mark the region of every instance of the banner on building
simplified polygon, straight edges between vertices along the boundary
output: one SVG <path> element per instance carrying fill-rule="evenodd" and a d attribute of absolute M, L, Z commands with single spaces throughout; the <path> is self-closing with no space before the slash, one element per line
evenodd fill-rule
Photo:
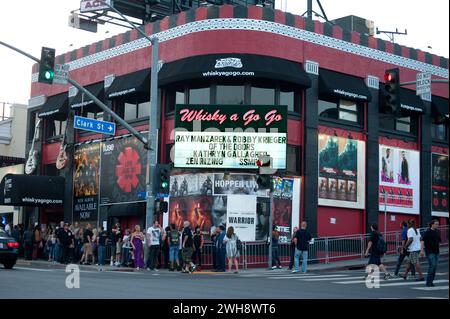
<path fill-rule="evenodd" d="M 256 223 L 256 210 L 257 198 L 256 196 L 240 195 L 228 195 L 227 220 L 227 228 L 231 226 L 235 229 L 233 230 L 242 241 L 255 241 Z"/>
<path fill-rule="evenodd" d="M 144 148 L 142 143 L 135 137 L 128 137 L 115 140 L 103 142 L 101 148 L 101 177 L 100 200 L 100 205 L 129 202 L 145 201 L 146 197 L 146 178 L 147 172 L 146 168 L 147 158 L 147 152 Z"/>
<path fill-rule="evenodd" d="M 397 148 L 389 146 L 379 145 L 379 165 L 380 169 L 379 176 L 379 208 L 382 212 L 386 206 L 386 210 L 392 212 L 412 214 L 419 214 L 420 208 L 420 156 L 418 151 Z"/>
<path fill-rule="evenodd" d="M 432 216 L 443 217 L 449 218 L 449 207 L 448 203 L 449 197 L 449 156 L 447 155 L 432 153 Z"/>
<path fill-rule="evenodd" d="M 97 221 L 98 217 L 99 176 L 100 164 L 100 143 L 93 143 L 95 144 L 81 145 L 75 148 L 74 153 L 74 178 L 73 182 L 74 186 L 74 198 L 73 221 L 82 222 Z"/>
<path fill-rule="evenodd" d="M 212 174 L 202 173 L 197 174 L 188 174 L 174 175 L 170 176 L 170 196 L 173 197 L 189 196 L 198 195 L 212 195 L 213 181 L 212 183 L 213 176 Z"/>
<path fill-rule="evenodd" d="M 279 243 L 289 243 L 291 239 L 292 219 L 293 213 L 293 199 L 294 179 L 290 179 L 277 177 L 272 177 L 273 189 L 273 225 L 277 226 L 277 230 L 278 230 L 280 234 Z"/>
<path fill-rule="evenodd" d="M 319 136 L 319 176 L 318 189 L 319 197 L 318 201 L 319 205 L 360 209 L 364 209 L 365 205 L 365 142 L 353 139 L 321 134 Z"/>
<path fill-rule="evenodd" d="M 269 196 L 268 189 L 260 189 L 257 182 L 257 175 L 253 174 L 242 174 L 220 173 L 214 173 L 213 192 L 214 195 L 226 195 L 243 194 L 248 195 Z"/>
<path fill-rule="evenodd" d="M 274 169 L 286 169 L 287 123 L 287 106 L 253 106 L 231 105 L 224 106 L 212 105 L 176 105 L 175 118 L 175 150 L 174 167 L 209 168 L 240 168 L 244 169 L 257 168 L 256 162 L 261 155 L 267 155 L 272 158 L 271 164 Z"/>

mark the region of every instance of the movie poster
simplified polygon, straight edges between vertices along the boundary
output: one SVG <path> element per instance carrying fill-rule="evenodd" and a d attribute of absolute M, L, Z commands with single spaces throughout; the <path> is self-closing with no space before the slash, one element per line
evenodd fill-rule
<path fill-rule="evenodd" d="M 227 218 L 227 228 L 232 226 L 236 235 L 243 241 L 255 241 L 256 227 L 256 215 L 257 198 L 256 196 L 240 195 L 228 195 Z"/>
<path fill-rule="evenodd" d="M 289 243 L 291 239 L 292 218 L 292 214 L 293 200 L 292 202 L 294 184 L 294 180 L 284 178 L 274 177 L 272 178 L 273 188 L 273 225 L 277 226 L 277 230 L 278 230 L 280 234 L 279 243 Z"/>
<path fill-rule="evenodd" d="M 100 152 L 100 143 L 94 143 L 96 144 L 81 145 L 75 148 L 74 153 L 74 178 L 73 182 L 74 188 L 74 198 L 73 221 L 82 222 L 96 222 L 98 218 L 98 202 L 99 180 Z"/>
<path fill-rule="evenodd" d="M 379 165 L 380 169 L 379 178 L 379 208 L 382 212 L 386 207 L 386 211 L 411 214 L 419 214 L 420 206 L 420 156 L 418 151 L 402 149 L 384 145 L 380 145 L 379 157 Z"/>
<path fill-rule="evenodd" d="M 319 179 L 318 183 L 319 205 L 360 209 L 365 207 L 365 142 L 352 139 L 320 134 L 319 137 Z"/>
<path fill-rule="evenodd" d="M 257 175 L 253 174 L 242 174 L 220 173 L 214 173 L 213 194 L 216 195 L 237 195 L 241 194 L 248 195 L 269 196 L 267 189 L 259 189 L 257 181 Z"/>
<path fill-rule="evenodd" d="M 102 142 L 101 151 L 101 178 L 100 201 L 101 205 L 107 204 L 142 201 L 145 201 L 146 191 L 146 174 L 147 152 L 144 148 L 142 143 L 134 137 L 128 137 L 115 140 Z"/>
<path fill-rule="evenodd" d="M 257 197 L 256 212 L 255 241 L 267 241 L 269 235 L 270 221 L 270 198 L 264 197 Z"/>
<path fill-rule="evenodd" d="M 170 197 L 177 197 L 197 195 L 212 195 L 212 189 L 213 185 L 212 178 L 212 174 L 183 174 L 179 175 L 174 175 L 170 176 Z"/>
<path fill-rule="evenodd" d="M 177 229 L 182 229 L 183 227 L 184 221 L 189 221 L 192 229 L 199 226 L 203 235 L 208 239 L 210 238 L 210 231 L 213 225 L 212 215 L 213 201 L 212 197 L 208 196 L 190 196 L 186 197 L 171 198 L 170 202 L 169 219 L 170 224 L 175 224 Z"/>
<path fill-rule="evenodd" d="M 449 218 L 449 208 L 448 204 L 449 196 L 449 156 L 447 155 L 432 153 L 432 216 L 445 217 Z"/>

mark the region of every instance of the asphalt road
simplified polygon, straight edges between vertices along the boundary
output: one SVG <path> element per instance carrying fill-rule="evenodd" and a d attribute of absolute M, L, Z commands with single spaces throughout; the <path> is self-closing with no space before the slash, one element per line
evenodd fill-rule
<path fill-rule="evenodd" d="M 68 274 L 61 266 L 17 266 L 12 270 L 0 269 L 0 299 L 42 298 L 47 299 L 59 298 L 80 299 L 102 299 L 106 298 L 133 299 L 252 299 L 372 299 L 380 298 L 418 299 L 449 299 L 449 271 L 448 257 L 443 257 L 440 261 L 434 287 L 430 288 L 426 287 L 424 282 L 416 282 L 412 279 L 405 281 L 401 278 L 395 278 L 385 281 L 381 279 L 379 288 L 367 289 L 364 277 L 364 270 L 331 270 L 313 271 L 306 274 L 291 274 L 287 269 L 275 270 L 252 270 L 242 271 L 238 274 L 214 273 L 210 272 L 189 274 L 175 273 L 162 270 L 158 272 L 152 271 L 99 271 L 95 269 L 80 271 L 80 288 L 67 289 L 66 282 Z M 423 263 L 426 272 L 427 265 Z"/>

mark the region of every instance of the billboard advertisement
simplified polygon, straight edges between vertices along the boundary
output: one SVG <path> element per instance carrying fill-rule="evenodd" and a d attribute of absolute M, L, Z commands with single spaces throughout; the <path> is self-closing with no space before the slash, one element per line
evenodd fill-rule
<path fill-rule="evenodd" d="M 100 156 L 100 143 L 94 143 L 96 144 L 81 145 L 75 148 L 74 153 L 74 178 L 73 182 L 74 188 L 74 199 L 73 220 L 80 222 L 96 221 L 98 218 L 98 206 L 99 184 Z"/>
<path fill-rule="evenodd" d="M 379 165 L 380 169 L 379 176 L 379 209 L 383 212 L 386 203 L 386 210 L 392 212 L 412 214 L 419 214 L 420 206 L 420 155 L 418 151 L 404 149 L 381 145 L 379 147 Z"/>
<path fill-rule="evenodd" d="M 349 138 L 319 134 L 319 164 L 318 201 L 319 205 L 359 209 L 364 209 L 365 205 L 365 142 Z"/>
<path fill-rule="evenodd" d="M 257 198 L 256 196 L 240 195 L 228 195 L 227 220 L 227 228 L 231 226 L 235 229 L 233 230 L 242 241 L 255 241 L 256 227 L 256 210 Z"/>
<path fill-rule="evenodd" d="M 449 207 L 448 203 L 449 197 L 449 156 L 447 155 L 432 153 L 432 216 L 443 217 L 449 217 Z"/>
<path fill-rule="evenodd" d="M 143 146 L 143 144 L 134 137 L 127 137 L 115 140 L 102 142 L 101 149 L 101 177 L 100 200 L 100 205 L 141 201 L 145 201 L 146 191 L 146 177 L 147 173 L 146 169 L 147 157 L 147 153 Z"/>
<path fill-rule="evenodd" d="M 231 105 L 222 106 L 214 105 L 177 105 L 175 113 L 175 127 L 174 166 L 182 168 L 240 168 L 244 169 L 257 168 L 256 162 L 260 155 L 269 155 L 272 159 L 272 168 L 277 169 L 286 169 L 287 123 L 287 106 L 253 106 Z"/>

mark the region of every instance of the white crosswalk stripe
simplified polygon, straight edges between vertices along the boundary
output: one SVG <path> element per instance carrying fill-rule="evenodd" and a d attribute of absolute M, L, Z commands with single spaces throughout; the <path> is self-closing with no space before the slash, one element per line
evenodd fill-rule
<path fill-rule="evenodd" d="M 412 287 L 412 289 L 423 290 L 427 291 L 442 290 L 449 290 L 449 286 L 447 285 L 448 286 L 443 286 L 427 287 Z"/>
<path fill-rule="evenodd" d="M 302 275 L 282 276 L 278 276 L 266 277 L 269 279 L 276 279 L 274 280 L 283 279 L 295 279 L 299 280 L 318 279 L 325 279 L 329 280 L 331 278 L 342 277 L 350 276 L 351 275 L 339 274 L 335 274 L 333 275 Z"/>

